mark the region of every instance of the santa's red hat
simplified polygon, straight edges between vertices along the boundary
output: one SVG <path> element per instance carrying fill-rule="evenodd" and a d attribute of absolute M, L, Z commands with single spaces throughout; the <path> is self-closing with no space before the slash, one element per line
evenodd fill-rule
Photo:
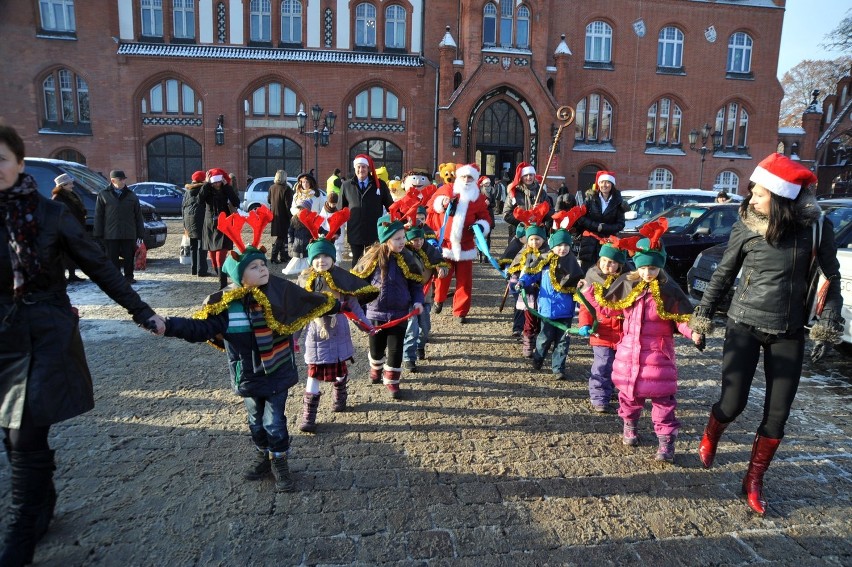
<path fill-rule="evenodd" d="M 202 182 L 205 180 L 206 174 L 204 171 L 197 171 L 192 174 L 191 179 L 192 182 Z"/>
<path fill-rule="evenodd" d="M 515 197 L 515 189 L 521 182 L 523 176 L 529 174 L 534 175 L 536 180 L 540 183 L 544 178 L 541 176 L 537 175 L 534 166 L 527 162 L 520 162 L 517 166 L 513 181 L 508 185 L 507 190 L 510 196 L 513 198 Z"/>
<path fill-rule="evenodd" d="M 354 167 L 360 164 L 367 165 L 371 176 L 377 188 L 380 186 L 379 178 L 376 172 L 376 169 L 373 161 L 371 157 L 365 154 L 357 154 L 353 160 L 353 167 Z"/>
<path fill-rule="evenodd" d="M 478 182 L 480 175 L 479 166 L 474 163 L 469 164 L 461 164 L 457 165 L 455 175 L 457 179 L 462 176 L 468 176 L 472 177 L 474 181 Z"/>
<path fill-rule="evenodd" d="M 227 183 L 228 173 L 224 170 L 220 168 L 214 168 L 209 171 L 210 179 L 210 183 L 220 182 Z"/>
<path fill-rule="evenodd" d="M 599 186 L 600 182 L 605 181 L 610 181 L 614 187 L 616 184 L 616 180 L 613 172 L 602 170 L 597 172 L 595 184 Z"/>
<path fill-rule="evenodd" d="M 793 199 L 797 197 L 802 188 L 817 182 L 817 177 L 808 168 L 784 155 L 779 153 L 774 153 L 762 160 L 751 175 L 750 181 L 762 186 L 771 192 L 782 197 Z"/>
<path fill-rule="evenodd" d="M 483 184 L 486 180 L 490 182 L 491 181 L 489 176 L 487 175 L 481 175 L 477 182 L 477 186 L 481 188 Z"/>

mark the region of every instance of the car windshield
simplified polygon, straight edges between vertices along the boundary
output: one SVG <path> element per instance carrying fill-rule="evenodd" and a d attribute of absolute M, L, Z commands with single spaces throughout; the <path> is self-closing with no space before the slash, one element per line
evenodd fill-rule
<path fill-rule="evenodd" d="M 62 164 L 62 168 L 76 178 L 83 181 L 77 185 L 90 192 L 95 193 L 107 187 L 110 183 L 104 177 L 86 168 L 73 163 Z"/>
<path fill-rule="evenodd" d="M 830 209 L 826 208 L 825 216 L 832 221 L 834 228 L 835 236 L 838 236 L 852 221 L 852 207 L 849 207 L 840 205 Z"/>
<path fill-rule="evenodd" d="M 691 225 L 695 219 L 699 218 L 707 212 L 708 208 L 691 205 L 682 205 L 673 207 L 663 212 L 652 220 L 658 219 L 664 217 L 668 219 L 668 233 L 680 233 L 685 231 L 689 225 Z"/>

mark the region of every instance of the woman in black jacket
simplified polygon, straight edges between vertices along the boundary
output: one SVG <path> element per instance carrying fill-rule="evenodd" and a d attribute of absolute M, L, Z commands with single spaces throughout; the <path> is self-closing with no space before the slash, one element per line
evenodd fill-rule
<path fill-rule="evenodd" d="M 67 207 L 41 196 L 32 177 L 24 172 L 24 142 L 12 127 L 0 123 L 0 425 L 5 433 L 4 444 L 11 465 L 12 501 L 0 564 L 7 567 L 31 563 L 36 542 L 44 535 L 53 516 L 56 494 L 53 482 L 54 454 L 47 443 L 50 425 L 90 411 L 94 405 L 92 380 L 86 360 L 78 323 L 79 318 L 67 295 L 62 258 L 66 254 L 110 297 L 129 311 L 139 325 L 149 324 L 156 313 L 140 298 Z"/>
<path fill-rule="evenodd" d="M 218 271 L 220 288 L 224 288 L 227 284 L 227 276 L 221 269 L 228 251 L 233 249 L 233 242 L 216 227 L 220 213 L 229 214 L 239 206 L 239 199 L 232 186 L 227 183 L 228 175 L 224 170 L 216 168 L 207 172 L 207 180 L 199 191 L 199 201 L 204 204 L 205 212 L 203 238 L 203 246 L 208 251 L 214 271 Z"/>
<path fill-rule="evenodd" d="M 205 171 L 196 171 L 192 176 L 192 182 L 185 185 L 185 190 L 182 203 L 182 214 L 185 233 L 190 240 L 191 274 L 200 277 L 206 277 L 210 275 L 206 256 L 207 252 L 204 246 L 203 239 L 205 212 L 205 207 L 201 202 L 199 197 L 200 191 L 204 184 L 206 176 Z"/>
<path fill-rule="evenodd" d="M 54 179 L 56 185 L 52 191 L 52 199 L 56 201 L 64 203 L 69 209 L 74 217 L 80 222 L 81 226 L 85 226 L 86 217 L 87 215 L 85 207 L 80 198 L 73 190 L 74 178 L 67 173 L 63 173 Z M 77 266 L 70 258 L 66 256 L 65 261 L 65 266 L 68 271 L 68 275 L 67 279 L 69 283 L 86 281 L 75 273 Z"/>
<path fill-rule="evenodd" d="M 763 417 L 753 444 L 748 470 L 741 488 L 752 510 L 761 515 L 765 514 L 766 503 L 762 495 L 763 477 L 784 435 L 784 429 L 799 384 L 804 355 L 804 329 L 808 315 L 806 303 L 810 278 L 818 264 L 829 283 L 823 314 L 811 331 L 811 338 L 817 342 L 839 342 L 842 331 L 840 277 L 832 222 L 819 223 L 821 212 L 808 186 L 818 180 L 810 170 L 781 154 L 772 154 L 760 163 L 750 178 L 749 194 L 740 207 L 740 218 L 734 226 L 724 255 L 690 321 L 692 329 L 704 335 L 711 330 L 713 313 L 741 271 L 742 275 L 729 308 L 722 363 L 722 387 L 719 401 L 713 405 L 699 448 L 699 456 L 705 468 L 711 467 L 722 432 L 745 409 L 761 350 L 763 354 L 766 386 Z"/>
<path fill-rule="evenodd" d="M 616 183 L 613 172 L 601 170 L 596 175 L 596 182 L 586 194 L 585 200 L 586 214 L 575 222 L 574 228 L 581 234 L 586 231 L 593 233 L 602 239 L 616 235 L 624 229 L 625 223 L 625 203 L 620 193 L 615 187 Z M 601 243 L 597 238 L 590 236 L 581 237 L 579 248 L 579 258 L 582 270 L 586 271 L 598 261 Z"/>

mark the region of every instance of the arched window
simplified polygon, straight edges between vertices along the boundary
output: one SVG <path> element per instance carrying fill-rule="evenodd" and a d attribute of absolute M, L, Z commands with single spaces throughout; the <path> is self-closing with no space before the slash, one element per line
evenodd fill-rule
<path fill-rule="evenodd" d="M 657 168 L 650 174 L 648 182 L 648 189 L 672 189 L 673 185 L 673 175 L 667 168 Z"/>
<path fill-rule="evenodd" d="M 302 40 L 302 3 L 298 0 L 285 0 L 281 2 L 281 42 L 291 44 L 301 44 Z"/>
<path fill-rule="evenodd" d="M 519 6 L 517 13 L 517 23 L 516 40 L 515 44 L 517 48 L 528 49 L 530 46 L 530 10 L 525 6 Z"/>
<path fill-rule="evenodd" d="M 718 110 L 715 122 L 715 130 L 723 133 L 722 146 L 726 148 L 730 148 L 742 151 L 747 150 L 748 142 L 747 138 L 748 132 L 748 128 L 749 114 L 745 107 L 736 102 L 731 102 L 724 106 Z"/>
<path fill-rule="evenodd" d="M 80 163 L 81 164 L 86 165 L 86 158 L 83 154 L 78 151 L 74 149 L 66 148 L 67 149 L 62 149 L 54 153 L 52 157 L 55 159 Z"/>
<path fill-rule="evenodd" d="M 458 89 L 462 82 L 462 76 L 460 72 L 456 72 L 454 75 L 454 85 L 453 90 L 454 90 Z"/>
<path fill-rule="evenodd" d="M 400 120 L 401 117 L 398 97 L 393 93 L 381 87 L 372 87 L 357 94 L 355 98 L 355 110 L 354 117 L 357 119 L 385 120 L 394 121 Z"/>
<path fill-rule="evenodd" d="M 250 100 L 245 101 L 245 106 L 246 116 L 266 116 L 270 117 L 289 116 L 295 116 L 297 112 L 297 100 L 296 93 L 291 89 L 276 82 L 272 82 L 257 89 L 252 94 Z"/>
<path fill-rule="evenodd" d="M 585 44 L 585 61 L 593 63 L 611 63 L 612 37 L 612 28 L 606 23 L 602 21 L 594 21 L 587 25 L 586 29 Z"/>
<path fill-rule="evenodd" d="M 396 49 L 404 49 L 406 46 L 406 13 L 403 7 L 398 5 L 391 5 L 385 11 L 385 47 Z"/>
<path fill-rule="evenodd" d="M 141 0 L 141 16 L 142 36 L 151 37 L 163 37 L 163 17 L 162 0 Z"/>
<path fill-rule="evenodd" d="M 195 39 L 195 13 L 194 0 L 173 0 L 173 5 L 172 9 L 174 30 L 174 37 L 181 39 Z"/>
<path fill-rule="evenodd" d="M 727 61 L 727 72 L 734 73 L 747 74 L 751 72 L 751 61 L 753 41 L 749 35 L 743 32 L 738 32 L 731 35 L 729 39 Z"/>
<path fill-rule="evenodd" d="M 497 11 L 496 6 L 492 3 L 488 3 L 484 6 L 483 13 L 483 45 L 486 46 L 492 47 L 496 45 L 497 37 L 497 23 Z"/>
<path fill-rule="evenodd" d="M 592 94 L 578 102 L 576 109 L 575 128 L 575 142 L 612 142 L 613 107 L 610 102 L 600 94 Z"/>
<path fill-rule="evenodd" d="M 250 5 L 249 23 L 250 29 L 250 41 L 255 42 L 271 42 L 271 27 L 272 9 L 270 0 L 251 0 Z"/>
<path fill-rule="evenodd" d="M 514 107 L 504 100 L 499 100 L 488 106 L 483 112 L 476 130 L 477 134 L 477 145 L 518 146 L 524 146 L 524 128 L 520 115 Z"/>
<path fill-rule="evenodd" d="M 684 35 L 677 27 L 669 26 L 662 29 L 659 33 L 658 45 L 657 66 L 661 68 L 676 69 L 682 68 L 683 64 L 682 60 L 683 52 Z"/>
<path fill-rule="evenodd" d="M 504 0 L 500 2 L 500 9 L 501 13 L 500 20 L 500 45 L 503 47 L 512 47 L 513 25 L 513 11 L 514 3 L 510 0 Z"/>
<path fill-rule="evenodd" d="M 76 26 L 73 0 L 40 0 L 39 5 L 42 29 L 50 31 L 61 32 L 75 32 Z"/>
<path fill-rule="evenodd" d="M 826 112 L 825 121 L 826 124 L 830 123 L 833 120 L 834 106 L 833 104 L 829 104 L 829 105 Z"/>
<path fill-rule="evenodd" d="M 44 123 L 43 127 L 69 131 L 91 132 L 91 123 L 88 86 L 85 80 L 67 69 L 57 69 L 42 80 L 42 89 L 44 108 Z"/>
<path fill-rule="evenodd" d="M 147 95 L 142 101 L 142 114 L 157 114 L 192 115 L 201 114 L 200 100 L 196 106 L 196 96 L 194 91 L 190 86 L 175 79 L 165 79 L 151 87 Z"/>
<path fill-rule="evenodd" d="M 661 98 L 649 107 L 646 130 L 646 143 L 664 146 L 679 146 L 681 142 L 681 134 L 682 112 L 678 105 L 668 98 Z"/>
<path fill-rule="evenodd" d="M 376 8 L 371 4 L 362 3 L 357 6 L 355 12 L 355 45 L 361 47 L 376 47 Z"/>
<path fill-rule="evenodd" d="M 173 133 L 160 136 L 150 141 L 146 146 L 148 173 L 147 179 L 176 184 L 181 187 L 191 177 L 192 173 L 202 169 L 202 156 L 201 145 L 190 137 L 180 134 Z"/>
<path fill-rule="evenodd" d="M 723 190 L 731 194 L 735 194 L 738 192 L 739 184 L 739 178 L 737 174 L 732 171 L 725 170 L 719 173 L 716 178 L 713 188 L 718 191 Z"/>
<path fill-rule="evenodd" d="M 398 176 L 402 177 L 403 171 L 402 151 L 400 147 L 389 141 L 382 139 L 369 139 L 360 142 L 351 147 L 349 153 L 349 162 L 351 163 L 358 154 L 365 154 L 370 156 L 377 167 L 384 165 L 387 169 L 388 173 L 391 178 Z"/>
<path fill-rule="evenodd" d="M 302 156 L 302 148 L 296 141 L 280 136 L 267 136 L 256 141 L 248 146 L 248 174 L 254 178 L 261 177 L 274 176 L 277 170 L 283 169 L 289 172 L 298 172 L 303 171 Z"/>

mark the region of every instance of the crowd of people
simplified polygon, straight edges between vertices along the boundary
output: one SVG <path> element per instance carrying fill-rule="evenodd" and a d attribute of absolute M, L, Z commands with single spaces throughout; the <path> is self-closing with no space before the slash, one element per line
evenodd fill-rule
<path fill-rule="evenodd" d="M 752 511 L 765 514 L 762 479 L 781 441 L 799 381 L 804 356 L 807 283 L 814 265 L 829 279 L 822 316 L 810 334 L 821 345 L 839 340 L 841 330 L 839 272 L 831 222 L 822 218 L 809 187 L 815 180 L 811 171 L 777 153 L 762 161 L 754 172 L 726 253 L 696 309 L 665 271 L 664 219 L 644 225 L 636 238 L 617 238 L 624 224 L 624 211 L 614 172 L 601 171 L 586 194 L 562 192 L 554 202 L 531 163 L 519 163 L 514 179 L 491 180 L 474 164 L 455 164 L 441 186 L 426 187 L 416 172 L 396 202 L 368 156 L 355 157 L 352 178 L 329 178 L 323 193 L 313 174 L 301 174 L 296 189 L 287 187 L 285 171 L 278 171 L 269 204 L 242 215 L 228 174 L 220 168 L 194 174 L 185 194 L 184 224 L 191 242 L 193 276 L 219 275 L 220 285 L 191 317 L 160 317 L 132 290 L 133 272 L 116 268 L 140 234 L 122 171 L 116 169 L 97 204 L 106 218 L 95 229 L 113 263 L 85 230 L 73 205 L 62 200 L 67 179 L 57 178 L 53 201 L 42 197 L 24 168 L 25 145 L 13 128 L 0 124 L 0 354 L 0 423 L 11 468 L 12 500 L 1 565 L 27 565 L 51 521 L 57 496 L 53 481 L 55 454 L 49 444 L 50 425 L 90 411 L 95 403 L 76 313 L 67 295 L 65 270 L 80 270 L 130 313 L 136 323 L 155 334 L 218 345 L 225 353 L 234 392 L 243 398 L 253 449 L 242 476 L 251 481 L 273 475 L 277 492 L 296 490 L 289 468 L 290 437 L 284 408 L 290 389 L 301 382 L 295 357 L 302 355 L 307 366 L 298 429 L 316 433 L 323 383 L 331 383 L 332 412 L 347 410 L 350 366 L 356 355 L 350 326 L 368 334 L 369 382 L 383 385 L 393 399 L 405 399 L 403 370 L 416 372 L 431 337 L 431 312 L 439 313 L 452 294 L 452 316 L 467 324 L 473 296 L 473 261 L 485 259 L 504 277 L 515 308 L 508 331 L 519 338 L 532 367 L 566 379 L 572 336 L 590 340 L 594 355 L 588 385 L 591 411 L 617 414 L 622 423 L 621 443 L 632 448 L 640 443 L 638 422 L 647 400 L 657 442 L 656 461 L 673 463 L 678 432 L 675 336 L 681 334 L 702 350 L 717 307 L 741 270 L 752 274 L 729 308 L 721 370 L 721 399 L 712 407 L 698 452 L 704 467 L 711 467 L 722 431 L 744 410 L 762 351 L 767 384 L 764 408 L 742 490 Z M 511 239 L 499 258 L 493 258 L 488 242 L 497 209 L 511 227 Z M 274 242 L 270 259 L 260 241 L 271 222 Z M 270 276 L 270 265 L 283 265 L 295 279 Z M 342 268 L 344 237 L 351 252 L 351 269 Z M 252 242 L 243 242 L 244 226 L 251 227 Z"/>

